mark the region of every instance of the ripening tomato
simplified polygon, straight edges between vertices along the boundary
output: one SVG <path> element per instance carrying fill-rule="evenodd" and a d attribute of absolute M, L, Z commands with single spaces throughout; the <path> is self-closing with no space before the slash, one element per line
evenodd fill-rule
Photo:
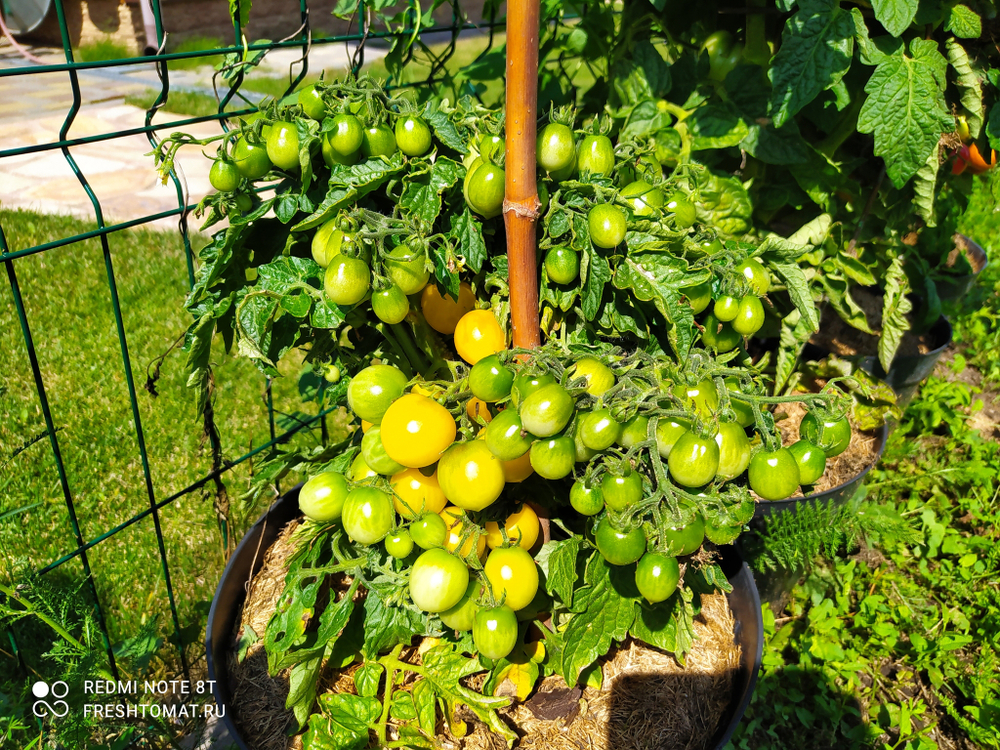
<path fill-rule="evenodd" d="M 410 524 L 410 533 L 415 543 L 423 549 L 439 548 L 444 547 L 448 537 L 448 527 L 441 515 L 431 512 L 426 512 L 416 517 Z"/>
<path fill-rule="evenodd" d="M 608 563 L 619 566 L 628 565 L 637 561 L 645 554 L 647 544 L 645 534 L 640 526 L 626 532 L 620 531 L 614 528 L 606 516 L 598 523 L 594 533 L 597 549 Z"/>
<path fill-rule="evenodd" d="M 794 457 L 799 469 L 799 477 L 801 485 L 812 485 L 824 474 L 827 460 L 824 452 L 814 444 L 807 440 L 801 439 L 787 448 Z"/>
<path fill-rule="evenodd" d="M 609 409 L 605 408 L 600 408 L 591 412 L 581 415 L 578 430 L 580 438 L 585 446 L 596 451 L 603 451 L 611 447 L 619 439 L 624 425 L 614 419 Z"/>
<path fill-rule="evenodd" d="M 439 514 L 445 522 L 448 531 L 448 535 L 445 541 L 445 548 L 464 559 L 473 554 L 478 558 L 482 558 L 486 549 L 486 537 L 475 525 L 470 522 L 464 510 L 454 506 L 448 506 Z"/>
<path fill-rule="evenodd" d="M 586 381 L 586 392 L 593 396 L 601 396 L 615 384 L 615 375 L 609 367 L 600 361 L 592 357 L 585 357 L 578 360 L 571 369 L 571 380 L 583 377 Z"/>
<path fill-rule="evenodd" d="M 588 215 L 588 227 L 592 243 L 596 247 L 604 249 L 613 249 L 624 240 L 626 232 L 626 218 L 624 212 L 616 206 L 609 204 L 597 204 L 590 209 Z"/>
<path fill-rule="evenodd" d="M 636 444 L 645 441 L 647 438 L 649 418 L 642 415 L 635 415 L 625 423 L 621 434 L 618 440 L 618 445 L 626 449 L 630 449 Z"/>
<path fill-rule="evenodd" d="M 736 319 L 739 310 L 740 300 L 734 296 L 728 295 L 722 295 L 714 302 L 713 313 L 718 320 L 724 322 L 730 322 Z"/>
<path fill-rule="evenodd" d="M 605 504 L 601 490 L 600 485 L 590 486 L 582 480 L 577 480 L 572 486 L 570 492 L 570 503 L 573 508 L 582 515 L 587 516 L 593 516 L 603 510 Z"/>
<path fill-rule="evenodd" d="M 573 437 L 575 456 L 576 463 L 589 462 L 599 452 L 584 445 L 581 435 L 580 424 L 579 420 L 575 427 Z"/>
<path fill-rule="evenodd" d="M 685 409 L 693 411 L 704 419 L 710 418 L 718 408 L 719 400 L 717 388 L 712 380 L 705 379 L 692 386 L 680 384 L 675 385 L 672 392 L 678 398 Z"/>
<path fill-rule="evenodd" d="M 381 423 L 381 437 L 388 455 L 403 466 L 411 468 L 421 468 L 430 465 L 439 459 L 444 451 L 454 442 L 457 431 L 455 420 L 447 410 L 435 401 L 422 395 L 411 393 L 396 399 L 386 411 Z M 444 490 L 439 472 L 438 480 Z"/>
<path fill-rule="evenodd" d="M 233 192 L 238 188 L 241 180 L 241 175 L 235 163 L 231 161 L 220 158 L 214 161 L 209 174 L 210 183 L 215 190 L 222 192 Z"/>
<path fill-rule="evenodd" d="M 375 425 L 365 434 L 362 440 L 362 455 L 367 466 L 382 475 L 388 476 L 396 474 L 405 468 L 388 456 L 382 443 L 380 426 Z"/>
<path fill-rule="evenodd" d="M 665 197 L 662 191 L 644 180 L 638 180 L 631 183 L 622 189 L 621 195 L 631 207 L 634 215 L 638 217 L 646 217 L 655 215 L 664 205 Z"/>
<path fill-rule="evenodd" d="M 669 458 L 670 453 L 680 437 L 690 430 L 690 423 L 683 421 L 678 421 L 667 418 L 660 418 L 656 424 L 655 434 L 657 449 L 661 457 L 665 459 Z M 642 439 L 646 439 L 644 434 Z"/>
<path fill-rule="evenodd" d="M 694 204 L 685 197 L 679 194 L 675 194 L 669 198 L 666 205 L 666 209 L 673 213 L 674 224 L 680 229 L 688 229 L 696 223 L 697 219 L 697 210 Z"/>
<path fill-rule="evenodd" d="M 577 155 L 577 166 L 581 175 L 589 173 L 602 175 L 606 177 L 611 176 L 615 163 L 615 157 L 613 144 L 607 136 L 601 135 L 587 135 L 580 142 Z"/>
<path fill-rule="evenodd" d="M 506 336 L 491 310 L 473 310 L 463 315 L 456 325 L 454 335 L 454 341 L 457 352 L 469 364 L 474 365 L 483 358 L 494 354 L 506 348 Z"/>
<path fill-rule="evenodd" d="M 328 299 L 336 305 L 352 306 L 363 300 L 370 290 L 371 273 L 368 264 L 359 258 L 340 255 L 332 260 L 324 275 L 324 290 Z"/>
<path fill-rule="evenodd" d="M 481 609 L 475 615 L 472 631 L 474 644 L 478 652 L 483 656 L 489 659 L 502 659 L 509 655 L 517 643 L 518 628 L 516 615 L 512 609 L 506 606 L 500 606 L 492 609 Z"/>
<path fill-rule="evenodd" d="M 750 488 L 762 498 L 769 501 L 783 500 L 789 497 L 798 489 L 800 482 L 799 469 L 794 455 L 786 448 L 780 448 L 774 451 L 761 450 L 751 458 L 748 473 Z"/>
<path fill-rule="evenodd" d="M 413 157 L 422 156 L 430 149 L 432 142 L 431 132 L 429 126 L 421 117 L 411 115 L 397 119 L 395 127 L 395 139 L 400 151 L 406 155 Z"/>
<path fill-rule="evenodd" d="M 735 271 L 746 280 L 752 292 L 758 296 L 764 296 L 770 290 L 770 276 L 767 270 L 759 261 L 754 258 L 748 258 L 736 267 Z"/>
<path fill-rule="evenodd" d="M 465 510 L 478 511 L 490 506 L 502 493 L 505 483 L 503 468 L 500 461 L 489 449 L 484 441 L 474 440 L 452 444 L 441 457 L 437 469 L 438 479 L 442 490 L 450 502 L 456 506 Z"/>
<path fill-rule="evenodd" d="M 538 134 L 536 144 L 538 165 L 547 172 L 556 172 L 566 169 L 572 165 L 576 158 L 574 133 L 568 126 L 558 123 L 549 123 L 542 128 Z"/>
<path fill-rule="evenodd" d="M 555 382 L 555 378 L 550 374 L 533 375 L 526 373 L 521 373 L 515 377 L 512 387 L 511 394 L 512 401 L 515 406 L 519 406 L 520 402 L 542 387 Z"/>
<path fill-rule="evenodd" d="M 399 323 L 404 320 L 409 311 L 409 302 L 406 296 L 399 287 L 393 284 L 386 288 L 373 293 L 371 298 L 372 310 L 379 319 L 391 325 Z"/>
<path fill-rule="evenodd" d="M 353 482 L 363 482 L 371 478 L 377 478 L 379 475 L 365 463 L 363 454 L 359 453 L 353 461 L 350 470 L 350 475 Z"/>
<path fill-rule="evenodd" d="M 298 501 L 299 508 L 305 516 L 315 521 L 323 523 L 336 520 L 341 517 L 345 500 L 350 490 L 346 479 L 342 474 L 328 471 L 314 476 L 304 483 L 299 492 Z"/>
<path fill-rule="evenodd" d="M 324 162 L 330 169 L 334 169 L 338 165 L 352 165 L 357 163 L 360 159 L 360 151 L 356 151 L 348 155 L 342 155 L 333 148 L 332 133 L 323 133 L 321 140 L 321 155 Z"/>
<path fill-rule="evenodd" d="M 402 244 L 390 251 L 384 260 L 385 271 L 390 280 L 408 296 L 419 292 L 425 288 L 430 277 L 430 273 L 427 267 L 427 257 L 425 252 L 413 250 L 409 245 Z"/>
<path fill-rule="evenodd" d="M 471 576 L 465 593 L 456 605 L 440 614 L 440 618 L 445 626 L 458 632 L 467 632 L 472 630 L 475 616 L 479 610 L 477 601 L 481 587 L 479 580 Z"/>
<path fill-rule="evenodd" d="M 373 424 L 379 424 L 391 404 L 403 395 L 407 381 L 406 377 L 398 368 L 388 365 L 372 365 L 365 368 L 352 378 L 348 386 L 347 396 L 348 406 L 354 414 L 360 418 Z"/>
<path fill-rule="evenodd" d="M 606 473 L 603 477 L 600 484 L 602 496 L 607 507 L 615 511 L 623 511 L 639 503 L 643 495 L 643 484 L 641 475 L 633 470 L 624 474 Z"/>
<path fill-rule="evenodd" d="M 529 452 L 531 464 L 537 474 L 546 479 L 554 480 L 563 478 L 571 473 L 576 461 L 576 453 L 573 439 L 566 436 L 538 440 L 533 443 Z"/>
<path fill-rule="evenodd" d="M 754 424 L 755 420 L 752 406 L 748 403 L 731 396 L 730 403 L 736 415 L 738 423 L 744 428 Z M 726 386 L 729 391 L 737 394 L 741 393 L 740 386 L 738 379 L 734 377 L 730 377 L 725 379 Z"/>
<path fill-rule="evenodd" d="M 555 382 L 543 386 L 523 399 L 519 407 L 519 413 L 524 429 L 537 437 L 551 437 L 565 429 L 574 413 L 575 407 L 574 399 L 565 388 Z"/>
<path fill-rule="evenodd" d="M 544 267 L 549 280 L 558 284 L 570 284 L 579 277 L 580 261 L 578 254 L 569 247 L 555 246 L 547 251 L 544 260 Z"/>
<path fill-rule="evenodd" d="M 460 602 L 469 586 L 469 571 L 463 561 L 442 549 L 431 549 L 422 553 L 414 563 L 410 571 L 409 584 L 410 596 L 417 607 L 425 612 L 439 613 L 450 609 Z"/>
<path fill-rule="evenodd" d="M 504 523 L 504 530 L 511 545 L 520 547 L 529 551 L 534 545 L 538 537 L 540 529 L 540 523 L 537 515 L 530 505 L 524 503 L 519 509 L 507 517 Z M 492 521 L 486 523 L 487 545 L 492 549 L 503 547 L 504 543 L 503 538 L 498 522 Z"/>
<path fill-rule="evenodd" d="M 696 315 L 704 311 L 712 301 L 712 290 L 711 285 L 707 282 L 691 286 L 683 287 L 682 290 Z"/>
<path fill-rule="evenodd" d="M 407 531 L 401 529 L 394 533 L 390 533 L 384 540 L 384 544 L 388 554 L 395 558 L 399 559 L 406 558 L 412 552 L 414 545 L 414 541 Z"/>
<path fill-rule="evenodd" d="M 535 473 L 530 460 L 530 453 L 527 453 L 520 457 L 512 460 L 501 462 L 503 469 L 505 481 L 508 483 L 518 483 L 523 481 Z"/>
<path fill-rule="evenodd" d="M 271 131 L 266 140 L 266 146 L 267 154 L 271 162 L 276 166 L 287 171 L 299 168 L 299 138 L 296 126 L 289 122 L 278 121 L 273 123 Z"/>
<path fill-rule="evenodd" d="M 464 315 L 475 309 L 476 300 L 470 286 L 463 282 L 460 286 L 459 294 L 457 302 L 449 293 L 443 298 L 435 284 L 429 284 L 423 288 L 421 299 L 421 308 L 424 316 L 430 326 L 439 333 L 450 335 L 454 333 L 458 323 Z"/>
<path fill-rule="evenodd" d="M 668 466 L 672 478 L 680 485 L 691 488 L 700 487 L 712 481 L 718 472 L 719 464 L 719 448 L 714 439 L 705 439 L 692 432 L 687 432 L 677 440 L 670 453 L 668 459 Z"/>
<path fill-rule="evenodd" d="M 386 493 L 374 487 L 355 487 L 347 496 L 344 503 L 342 521 L 344 529 L 351 538 L 362 545 L 370 545 L 382 540 L 393 526 L 394 517 L 391 500 Z"/>
<path fill-rule="evenodd" d="M 514 380 L 514 373 L 502 364 L 498 356 L 492 355 L 481 358 L 472 368 L 469 375 L 469 387 L 475 397 L 490 404 L 509 397 Z"/>
<path fill-rule="evenodd" d="M 676 557 L 670 557 L 657 552 L 647 552 L 638 562 L 635 575 L 636 585 L 641 595 L 648 601 L 653 604 L 664 601 L 676 591 L 680 576 L 679 564 Z"/>
<path fill-rule="evenodd" d="M 438 514 L 443 510 L 447 503 L 445 496 L 439 485 L 436 473 L 424 474 L 419 468 L 407 468 L 392 476 L 391 485 L 395 495 L 394 500 L 394 506 L 397 513 L 402 517 L 408 519 L 413 518 L 423 512 L 428 512 Z"/>
<path fill-rule="evenodd" d="M 718 475 L 725 480 L 731 480 L 741 475 L 747 468 L 750 461 L 751 445 L 744 428 L 735 422 L 721 422 L 719 426 L 719 431 L 715 438 L 719 449 L 719 460 Z"/>
<path fill-rule="evenodd" d="M 501 213 L 503 205 L 505 186 L 505 173 L 503 169 L 493 164 L 481 163 L 469 172 L 465 184 L 466 201 L 472 210 L 487 219 L 496 217 Z"/>
<path fill-rule="evenodd" d="M 317 88 L 315 84 L 304 88 L 299 91 L 297 97 L 298 104 L 302 107 L 304 113 L 313 120 L 322 121 L 326 113 L 326 107 L 321 93 Z"/>
<path fill-rule="evenodd" d="M 517 546 L 505 548 L 496 548 L 489 553 L 483 570 L 491 587 L 494 598 L 498 601 L 502 599 L 504 604 L 516 612 L 524 608 L 531 602 L 538 590 L 539 580 L 538 568 L 534 560 L 526 549 Z"/>
<path fill-rule="evenodd" d="M 823 420 L 822 425 L 822 436 L 820 436 L 820 420 L 814 413 L 808 413 L 802 420 L 799 427 L 800 436 L 820 448 L 828 458 L 836 456 L 844 452 L 850 444 L 852 432 L 849 420 L 845 417 L 837 420 Z"/>
<path fill-rule="evenodd" d="M 485 429 L 484 434 L 486 445 L 493 454 L 503 461 L 509 461 L 514 460 L 524 455 L 529 451 L 532 441 L 530 435 L 524 434 L 524 430 L 520 417 L 515 409 L 509 408 L 500 412 Z"/>

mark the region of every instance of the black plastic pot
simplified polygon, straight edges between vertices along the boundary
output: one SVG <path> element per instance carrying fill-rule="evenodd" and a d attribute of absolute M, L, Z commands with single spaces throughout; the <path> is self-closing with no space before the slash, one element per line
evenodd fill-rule
<path fill-rule="evenodd" d="M 880 459 L 885 447 L 889 432 L 888 425 L 883 425 L 879 431 L 878 443 L 874 461 L 858 475 L 852 479 L 831 489 L 800 497 L 777 501 L 762 501 L 757 504 L 754 515 L 753 520 L 758 521 L 776 513 L 789 512 L 796 512 L 802 507 L 808 504 L 824 504 L 832 503 L 834 508 L 841 507 L 849 501 L 863 482 L 868 473 L 877 463 Z"/>
<path fill-rule="evenodd" d="M 225 568 L 209 613 L 206 636 L 207 666 L 210 681 L 214 680 L 214 695 L 221 713 L 225 709 L 222 721 L 240 750 L 256 750 L 245 743 L 237 729 L 231 709 L 231 693 L 228 670 L 227 654 L 234 648 L 233 629 L 246 595 L 246 584 L 261 568 L 265 554 L 288 522 L 299 516 L 297 487 L 278 499 L 245 535 Z M 735 622 L 734 636 L 742 651 L 739 671 L 734 679 L 733 692 L 729 707 L 706 750 L 721 750 L 728 743 L 744 714 L 752 696 L 761 664 L 764 632 L 760 599 L 752 572 L 734 546 L 720 547 L 722 568 L 734 589 L 727 597 Z"/>
<path fill-rule="evenodd" d="M 936 283 L 937 294 L 942 303 L 953 305 L 961 301 L 975 282 L 978 276 L 988 263 L 988 257 L 985 251 L 980 245 L 964 235 L 956 235 L 956 250 L 964 254 L 973 270 L 972 274 L 947 277 Z"/>

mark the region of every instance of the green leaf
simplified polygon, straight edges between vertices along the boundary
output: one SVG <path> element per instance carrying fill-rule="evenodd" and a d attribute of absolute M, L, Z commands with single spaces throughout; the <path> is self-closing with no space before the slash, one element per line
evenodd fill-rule
<path fill-rule="evenodd" d="M 910 291 L 908 279 L 904 271 L 902 258 L 896 257 L 892 262 L 886 274 L 883 307 L 882 329 L 878 344 L 879 359 L 884 370 L 888 373 L 903 335 L 910 327 L 907 315 L 913 308 L 906 294 Z"/>
<path fill-rule="evenodd" d="M 972 139 L 979 137 L 983 124 L 983 108 L 982 85 L 979 77 L 973 69 L 966 50 L 957 42 L 953 39 L 947 39 L 946 44 L 948 59 L 958 76 L 955 82 L 961 93 L 961 106 L 966 117 Z"/>
<path fill-rule="evenodd" d="M 582 539 L 578 536 L 574 536 L 566 540 L 547 542 L 539 552 L 536 558 L 545 575 L 545 586 L 549 594 L 557 597 L 567 607 L 572 607 L 573 590 L 577 580 L 577 560 Z"/>
<path fill-rule="evenodd" d="M 446 113 L 441 111 L 436 101 L 428 100 L 425 105 L 422 115 L 431 127 L 438 139 L 446 146 L 460 154 L 464 155 L 468 153 L 466 145 Z"/>
<path fill-rule="evenodd" d="M 609 569 L 601 556 L 595 553 L 587 564 L 587 586 L 578 591 L 574 607 L 575 613 L 562 634 L 563 646 L 557 670 L 569 686 L 576 685 L 582 670 L 607 653 L 613 642 L 624 639 L 635 619 L 636 602 L 632 599 L 623 597 L 612 586 Z"/>
<path fill-rule="evenodd" d="M 612 70 L 612 85 L 621 103 L 625 104 L 663 97 L 669 90 L 671 85 L 670 69 L 662 56 L 648 40 L 641 40 L 632 45 L 629 56 L 620 56 Z"/>
<path fill-rule="evenodd" d="M 466 265 L 475 273 L 479 273 L 487 257 L 487 250 L 483 239 L 481 223 L 473 217 L 467 205 L 461 215 L 452 215 L 449 236 L 458 243 L 459 251 Z"/>
<path fill-rule="evenodd" d="M 841 80 L 849 68 L 852 56 L 855 29 L 851 16 L 840 8 L 839 0 L 801 0 L 798 11 L 786 23 L 779 50 L 773 59 L 768 74 L 773 86 L 772 103 L 772 115 L 775 126 L 779 128 L 823 91 L 832 87 Z"/>
<path fill-rule="evenodd" d="M 986 132 L 991 149 L 1000 150 L 1000 101 L 990 109 Z M 997 180 L 993 180 L 995 184 L 1000 184 Z"/>
<path fill-rule="evenodd" d="M 399 644 L 409 644 L 414 636 L 426 632 L 426 619 L 421 613 L 409 608 L 385 603 L 380 596 L 369 593 L 364 602 L 365 618 L 364 622 L 365 638 L 362 653 L 366 660 L 373 660 L 381 653 L 389 650 Z"/>
<path fill-rule="evenodd" d="M 842 319 L 852 327 L 870 334 L 875 334 L 868 322 L 864 312 L 849 293 L 849 285 L 846 279 L 828 274 L 821 274 L 819 278 L 830 304 Z"/>
<path fill-rule="evenodd" d="M 694 640 L 693 622 L 694 614 L 692 603 L 693 593 L 686 585 L 664 602 L 651 606 L 644 602 L 640 604 L 639 610 L 630 630 L 631 634 L 642 642 L 677 655 L 679 661 L 683 664 L 683 656 L 689 649 Z"/>
<path fill-rule="evenodd" d="M 229 10 L 230 16 L 234 21 L 244 27 L 247 25 L 252 4 L 251 0 L 229 0 Z"/>
<path fill-rule="evenodd" d="M 324 199 L 311 215 L 299 222 L 292 228 L 293 232 L 303 231 L 319 226 L 334 216 L 341 208 L 356 203 L 358 199 L 375 190 L 393 176 L 403 171 L 405 166 L 403 154 L 397 151 L 389 159 L 381 158 L 370 159 L 356 165 L 335 165 L 331 170 L 328 190 Z"/>
<path fill-rule="evenodd" d="M 203 413 L 209 394 L 210 362 L 211 347 L 216 325 L 216 319 L 209 313 L 205 313 L 189 330 L 186 335 L 185 344 L 187 355 L 185 363 L 186 387 L 194 391 L 195 413 L 199 415 Z"/>
<path fill-rule="evenodd" d="M 684 121 L 692 137 L 692 151 L 726 148 L 739 145 L 742 140 L 747 137 L 749 133 L 746 123 L 731 108 L 719 105 L 710 104 L 696 109 L 693 114 Z"/>
<path fill-rule="evenodd" d="M 633 107 L 619 136 L 623 139 L 629 138 L 646 139 L 663 129 L 669 127 L 671 120 L 670 115 L 659 110 L 654 101 L 646 100 Z"/>
<path fill-rule="evenodd" d="M 876 18 L 892 36 L 897 37 L 902 36 L 903 32 L 911 25 L 917 12 L 919 4 L 918 0 L 872 0 L 872 5 Z"/>
<path fill-rule="evenodd" d="M 289 675 L 289 690 L 286 700 L 285 708 L 291 710 L 295 717 L 298 729 L 302 728 L 308 720 L 311 713 L 317 690 L 317 680 L 325 657 L 321 649 L 315 656 L 293 666 Z"/>
<path fill-rule="evenodd" d="M 961 38 L 972 39 L 978 39 L 982 34 L 982 24 L 980 16 L 963 3 L 951 6 L 948 19 L 945 24 L 945 30 L 950 32 Z"/>
<path fill-rule="evenodd" d="M 946 82 L 947 62 L 933 41 L 915 39 L 910 42 L 910 56 L 906 55 L 902 48 L 877 66 L 865 88 L 868 95 L 859 115 L 858 131 L 875 134 L 875 154 L 885 160 L 888 175 L 897 188 L 901 188 L 924 164 L 939 140 L 941 134 L 950 130 L 954 124 L 945 103 L 943 92 Z"/>
<path fill-rule="evenodd" d="M 817 332 L 819 328 L 819 315 L 809 287 L 809 283 L 801 267 L 794 263 L 772 263 L 771 266 L 780 277 L 784 280 L 789 296 L 801 315 L 804 326 L 812 332 Z"/>
<path fill-rule="evenodd" d="M 813 333 L 797 310 L 782 320 L 780 332 L 778 352 L 776 358 L 776 371 L 773 391 L 776 395 L 782 391 L 794 371 L 803 348 Z"/>
<path fill-rule="evenodd" d="M 606 283 L 612 279 L 612 273 L 607 260 L 595 252 L 583 256 L 591 258 L 588 265 L 586 280 L 583 285 L 581 304 L 585 319 L 590 320 L 595 319 L 601 308 L 601 303 Z"/>
<path fill-rule="evenodd" d="M 855 33 L 862 63 L 869 66 L 876 66 L 895 53 L 897 49 L 901 48 L 903 43 L 900 39 L 887 35 L 878 36 L 874 39 L 870 38 L 863 14 L 858 8 L 851 8 L 851 14 L 855 29 Z"/>
<path fill-rule="evenodd" d="M 378 694 L 379 686 L 384 672 L 384 668 L 379 662 L 367 662 L 354 673 L 354 682 L 359 695 L 367 697 L 373 697 Z"/>
<path fill-rule="evenodd" d="M 358 696 L 347 693 L 328 693 L 320 698 L 321 712 L 312 715 L 309 720 L 309 729 L 303 737 L 303 750 L 360 750 L 368 745 L 370 725 L 381 716 L 381 705 L 377 699 Z"/>
<path fill-rule="evenodd" d="M 914 182 L 914 195 L 913 202 L 918 214 L 928 227 L 937 227 L 936 214 L 934 206 L 936 182 L 940 164 L 939 159 L 939 146 L 935 146 L 926 162 L 915 175 Z"/>
<path fill-rule="evenodd" d="M 440 157 L 430 166 L 429 170 L 415 174 L 410 173 L 403 179 L 404 187 L 399 204 L 425 221 L 428 226 L 432 226 L 440 213 L 442 205 L 441 195 L 444 190 L 454 185 L 459 179 L 463 171 L 461 165 L 448 158 Z"/>

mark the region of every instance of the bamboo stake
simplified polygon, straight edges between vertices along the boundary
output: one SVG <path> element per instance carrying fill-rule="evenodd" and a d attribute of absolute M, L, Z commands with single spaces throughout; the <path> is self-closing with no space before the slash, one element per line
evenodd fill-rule
<path fill-rule="evenodd" d="M 537 348 L 540 342 L 538 285 L 535 230 L 541 204 L 538 198 L 536 180 L 536 140 L 539 18 L 539 0 L 512 0 L 508 5 L 507 34 L 506 142 L 504 217 L 507 240 L 511 310 L 514 347 Z"/>

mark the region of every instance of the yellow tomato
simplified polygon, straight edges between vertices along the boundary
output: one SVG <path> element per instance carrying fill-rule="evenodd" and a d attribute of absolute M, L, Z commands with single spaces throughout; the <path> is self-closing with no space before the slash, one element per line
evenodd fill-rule
<path fill-rule="evenodd" d="M 373 425 L 372 423 L 362 419 L 361 423 L 361 427 L 363 434 L 366 434 Z"/>
<path fill-rule="evenodd" d="M 484 509 L 494 502 L 502 493 L 505 482 L 502 463 L 489 449 L 484 441 L 476 440 L 455 443 L 442 455 L 438 464 L 437 473 L 440 486 L 448 500 L 455 505 L 466 510 L 476 511 Z"/>
<path fill-rule="evenodd" d="M 454 331 L 454 342 L 457 351 L 462 358 L 471 365 L 476 364 L 479 360 L 506 349 L 506 337 L 491 310 L 474 310 L 465 314 L 458 322 Z"/>
<path fill-rule="evenodd" d="M 450 295 L 442 297 L 435 284 L 428 284 L 421 294 L 421 308 L 424 316 L 430 326 L 439 333 L 446 334 L 453 334 L 460 319 L 467 313 L 474 309 L 476 301 L 470 286 L 466 283 L 462 283 L 460 287 L 459 296 L 457 301 Z"/>
<path fill-rule="evenodd" d="M 354 482 L 360 482 L 372 477 L 379 477 L 378 473 L 376 472 L 367 465 L 361 453 L 359 453 L 354 460 L 350 468 L 351 478 Z"/>
<path fill-rule="evenodd" d="M 447 410 L 435 401 L 419 394 L 407 394 L 393 402 L 384 415 L 381 426 L 382 443 L 389 457 L 405 467 L 421 468 L 434 463 L 455 439 L 457 430 L 455 420 Z"/>
<path fill-rule="evenodd" d="M 587 383 L 586 391 L 593 396 L 600 396 L 612 387 L 615 382 L 615 377 L 611 369 L 598 360 L 592 357 L 583 357 L 573 367 L 571 373 L 572 379 L 584 377 Z"/>
<path fill-rule="evenodd" d="M 489 412 L 488 404 L 484 401 L 473 396 L 467 403 L 466 410 L 469 417 L 474 423 L 479 424 L 489 423 L 493 419 L 493 415 Z"/>
<path fill-rule="evenodd" d="M 520 457 L 515 459 L 502 462 L 505 481 L 509 483 L 518 483 L 523 481 L 534 473 L 534 469 L 530 463 L 530 451 L 525 453 Z"/>
<path fill-rule="evenodd" d="M 537 514 L 529 505 L 525 504 L 520 509 L 506 518 L 504 526 L 508 539 L 512 546 L 518 546 L 526 550 L 531 549 L 538 537 L 540 526 Z M 486 522 L 485 527 L 487 534 L 487 544 L 492 549 L 503 547 L 503 537 L 497 522 Z"/>
<path fill-rule="evenodd" d="M 448 535 L 445 541 L 445 549 L 465 559 L 475 550 L 476 556 L 482 559 L 486 549 L 486 537 L 473 526 L 470 534 L 463 545 L 462 538 L 466 532 L 467 518 L 464 510 L 454 506 L 448 506 L 439 514 L 445 522 L 448 529 Z"/>
<path fill-rule="evenodd" d="M 396 511 L 405 519 L 410 519 L 424 512 L 439 514 L 448 504 L 438 482 L 436 472 L 428 476 L 422 473 L 420 469 L 414 468 L 408 468 L 392 476 L 391 485 L 395 494 L 394 503 Z"/>
<path fill-rule="evenodd" d="M 498 600 L 503 599 L 505 605 L 516 611 L 523 609 L 530 604 L 536 595 L 539 583 L 538 567 L 529 553 L 520 547 L 494 549 L 486 560 L 484 571 L 492 589 L 493 596 Z"/>

